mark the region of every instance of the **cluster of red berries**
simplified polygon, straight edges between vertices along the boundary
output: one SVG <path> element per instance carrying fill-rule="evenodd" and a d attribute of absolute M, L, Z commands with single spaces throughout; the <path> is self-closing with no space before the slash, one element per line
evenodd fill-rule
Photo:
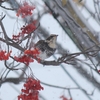
<path fill-rule="evenodd" d="M 10 55 L 12 51 L 8 52 L 8 53 L 5 51 L 1 50 L 0 53 L 0 60 L 8 60 Z"/>
<path fill-rule="evenodd" d="M 35 30 L 36 29 L 35 22 L 34 20 L 32 23 L 31 21 L 31 23 L 27 25 L 22 27 L 21 29 L 21 33 L 19 34 L 29 34 Z"/>
<path fill-rule="evenodd" d="M 32 11 L 36 8 L 35 7 L 30 5 L 26 2 L 24 2 L 22 6 L 21 4 L 21 8 L 20 6 L 19 8 L 16 15 L 19 17 L 20 14 L 22 18 L 24 18 L 29 15 L 32 15 Z"/>
<path fill-rule="evenodd" d="M 18 33 L 20 34 L 16 35 L 13 35 L 12 38 L 13 40 L 17 41 L 26 34 L 29 34 L 33 32 L 36 28 L 35 23 L 36 25 L 36 21 L 32 21 L 31 23 L 27 25 L 23 25 L 23 28 L 22 26 L 20 30 L 22 31 Z"/>
<path fill-rule="evenodd" d="M 16 57 L 15 55 L 14 59 L 18 62 L 21 62 L 26 64 L 28 66 L 30 62 L 34 62 L 33 58 L 31 57 L 37 58 L 38 53 L 39 55 L 39 50 L 38 49 L 34 49 L 32 50 L 26 50 L 24 51 L 24 55 L 20 57 Z M 38 60 L 40 60 L 39 57 Z"/>
<path fill-rule="evenodd" d="M 20 90 L 23 92 L 18 96 L 18 100 L 40 100 L 38 98 L 39 90 L 41 90 L 42 89 L 43 91 L 43 87 L 40 85 L 40 81 L 30 77 L 29 79 L 28 77 L 28 79 L 24 85 L 24 89 Z"/>
<path fill-rule="evenodd" d="M 38 49 L 36 48 L 32 50 L 26 50 L 25 49 L 24 54 L 31 55 L 35 58 L 38 57 L 36 56 L 40 54 L 40 53 Z"/>
<path fill-rule="evenodd" d="M 15 55 L 14 59 L 18 62 L 24 63 L 28 66 L 30 62 L 34 62 L 34 60 L 30 57 L 28 55 L 24 55 L 20 57 L 16 57 Z"/>

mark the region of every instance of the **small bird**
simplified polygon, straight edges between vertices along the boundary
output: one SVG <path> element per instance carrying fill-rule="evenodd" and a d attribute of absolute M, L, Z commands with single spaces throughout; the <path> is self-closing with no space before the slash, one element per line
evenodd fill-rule
<path fill-rule="evenodd" d="M 38 54 L 40 55 L 36 56 L 42 60 L 44 60 L 48 58 L 53 55 L 56 50 L 57 45 L 56 47 L 57 36 L 59 36 L 55 34 L 51 34 L 46 40 L 40 40 L 36 43 L 34 47 L 39 50 L 40 53 Z"/>

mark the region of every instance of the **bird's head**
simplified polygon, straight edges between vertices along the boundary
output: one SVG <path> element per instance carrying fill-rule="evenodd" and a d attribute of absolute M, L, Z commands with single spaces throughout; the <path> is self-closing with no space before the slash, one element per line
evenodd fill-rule
<path fill-rule="evenodd" d="M 46 40 L 46 41 L 51 48 L 56 48 L 56 44 L 57 38 L 58 35 L 54 34 L 51 34 Z"/>

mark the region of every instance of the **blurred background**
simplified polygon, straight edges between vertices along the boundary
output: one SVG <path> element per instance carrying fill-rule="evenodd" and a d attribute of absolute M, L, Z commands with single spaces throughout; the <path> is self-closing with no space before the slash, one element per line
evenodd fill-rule
<path fill-rule="evenodd" d="M 73 54 L 77 57 L 75 57 L 71 60 L 69 60 L 65 63 L 60 64 L 59 66 L 47 65 L 43 65 L 35 61 L 32 63 L 30 63 L 29 67 L 23 64 L 18 63 L 16 67 L 17 62 L 15 62 L 11 59 L 10 59 L 6 62 L 10 68 L 23 68 L 23 71 L 19 70 L 10 70 L 5 67 L 5 63 L 2 61 L 0 61 L 0 100 L 17 100 L 17 96 L 21 93 L 21 88 L 22 90 L 24 82 L 23 78 L 27 78 L 26 77 L 25 73 L 30 76 L 31 74 L 35 77 L 41 81 L 41 84 L 44 88 L 44 90 L 41 90 L 39 96 L 40 100 L 61 100 L 63 99 L 59 97 L 63 95 L 68 99 L 65 100 L 70 100 L 71 97 L 72 99 L 73 100 L 100 100 L 100 65 L 100 54 L 99 50 L 100 34 L 100 0 L 0 0 L 0 16 L 6 15 L 4 19 L 2 21 L 5 28 L 6 32 L 10 39 L 11 37 L 12 39 L 12 34 L 13 34 L 17 35 L 20 30 L 20 26 L 21 28 L 25 23 L 29 23 L 30 19 L 35 20 L 37 20 L 37 24 L 38 28 L 34 31 L 32 36 L 31 39 L 31 43 L 35 44 L 38 40 L 47 38 L 50 34 L 58 34 L 57 43 L 57 49 L 55 53 L 52 57 L 48 58 L 47 61 L 57 60 L 60 57 L 66 54 L 71 55 L 69 54 Z M 18 9 L 25 1 L 34 6 L 35 6 L 35 8 L 31 17 L 29 16 L 23 19 L 20 17 L 16 17 L 16 13 Z M 20 50 L 19 52 L 16 48 L 10 47 L 12 51 L 12 56 L 19 55 L 20 55 Z M 0 49 L 6 50 L 8 46 L 1 41 L 0 42 Z M 0 28 L 0 37 L 4 38 L 1 27 Z M 27 41 L 23 41 L 20 45 L 20 46 L 24 47 Z M 80 51 L 82 54 L 77 56 L 77 55 Z M 88 52 L 90 53 L 86 53 L 86 49 Z"/>

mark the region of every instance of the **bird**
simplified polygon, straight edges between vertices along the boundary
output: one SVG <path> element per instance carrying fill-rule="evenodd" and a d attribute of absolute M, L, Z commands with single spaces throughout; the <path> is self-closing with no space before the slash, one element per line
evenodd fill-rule
<path fill-rule="evenodd" d="M 39 40 L 34 46 L 34 48 L 39 50 L 39 55 L 38 53 L 37 58 L 41 59 L 42 61 L 48 58 L 53 55 L 56 50 L 57 46 L 56 44 L 57 40 L 57 36 L 59 36 L 55 34 L 51 34 L 49 37 L 44 40 Z"/>

